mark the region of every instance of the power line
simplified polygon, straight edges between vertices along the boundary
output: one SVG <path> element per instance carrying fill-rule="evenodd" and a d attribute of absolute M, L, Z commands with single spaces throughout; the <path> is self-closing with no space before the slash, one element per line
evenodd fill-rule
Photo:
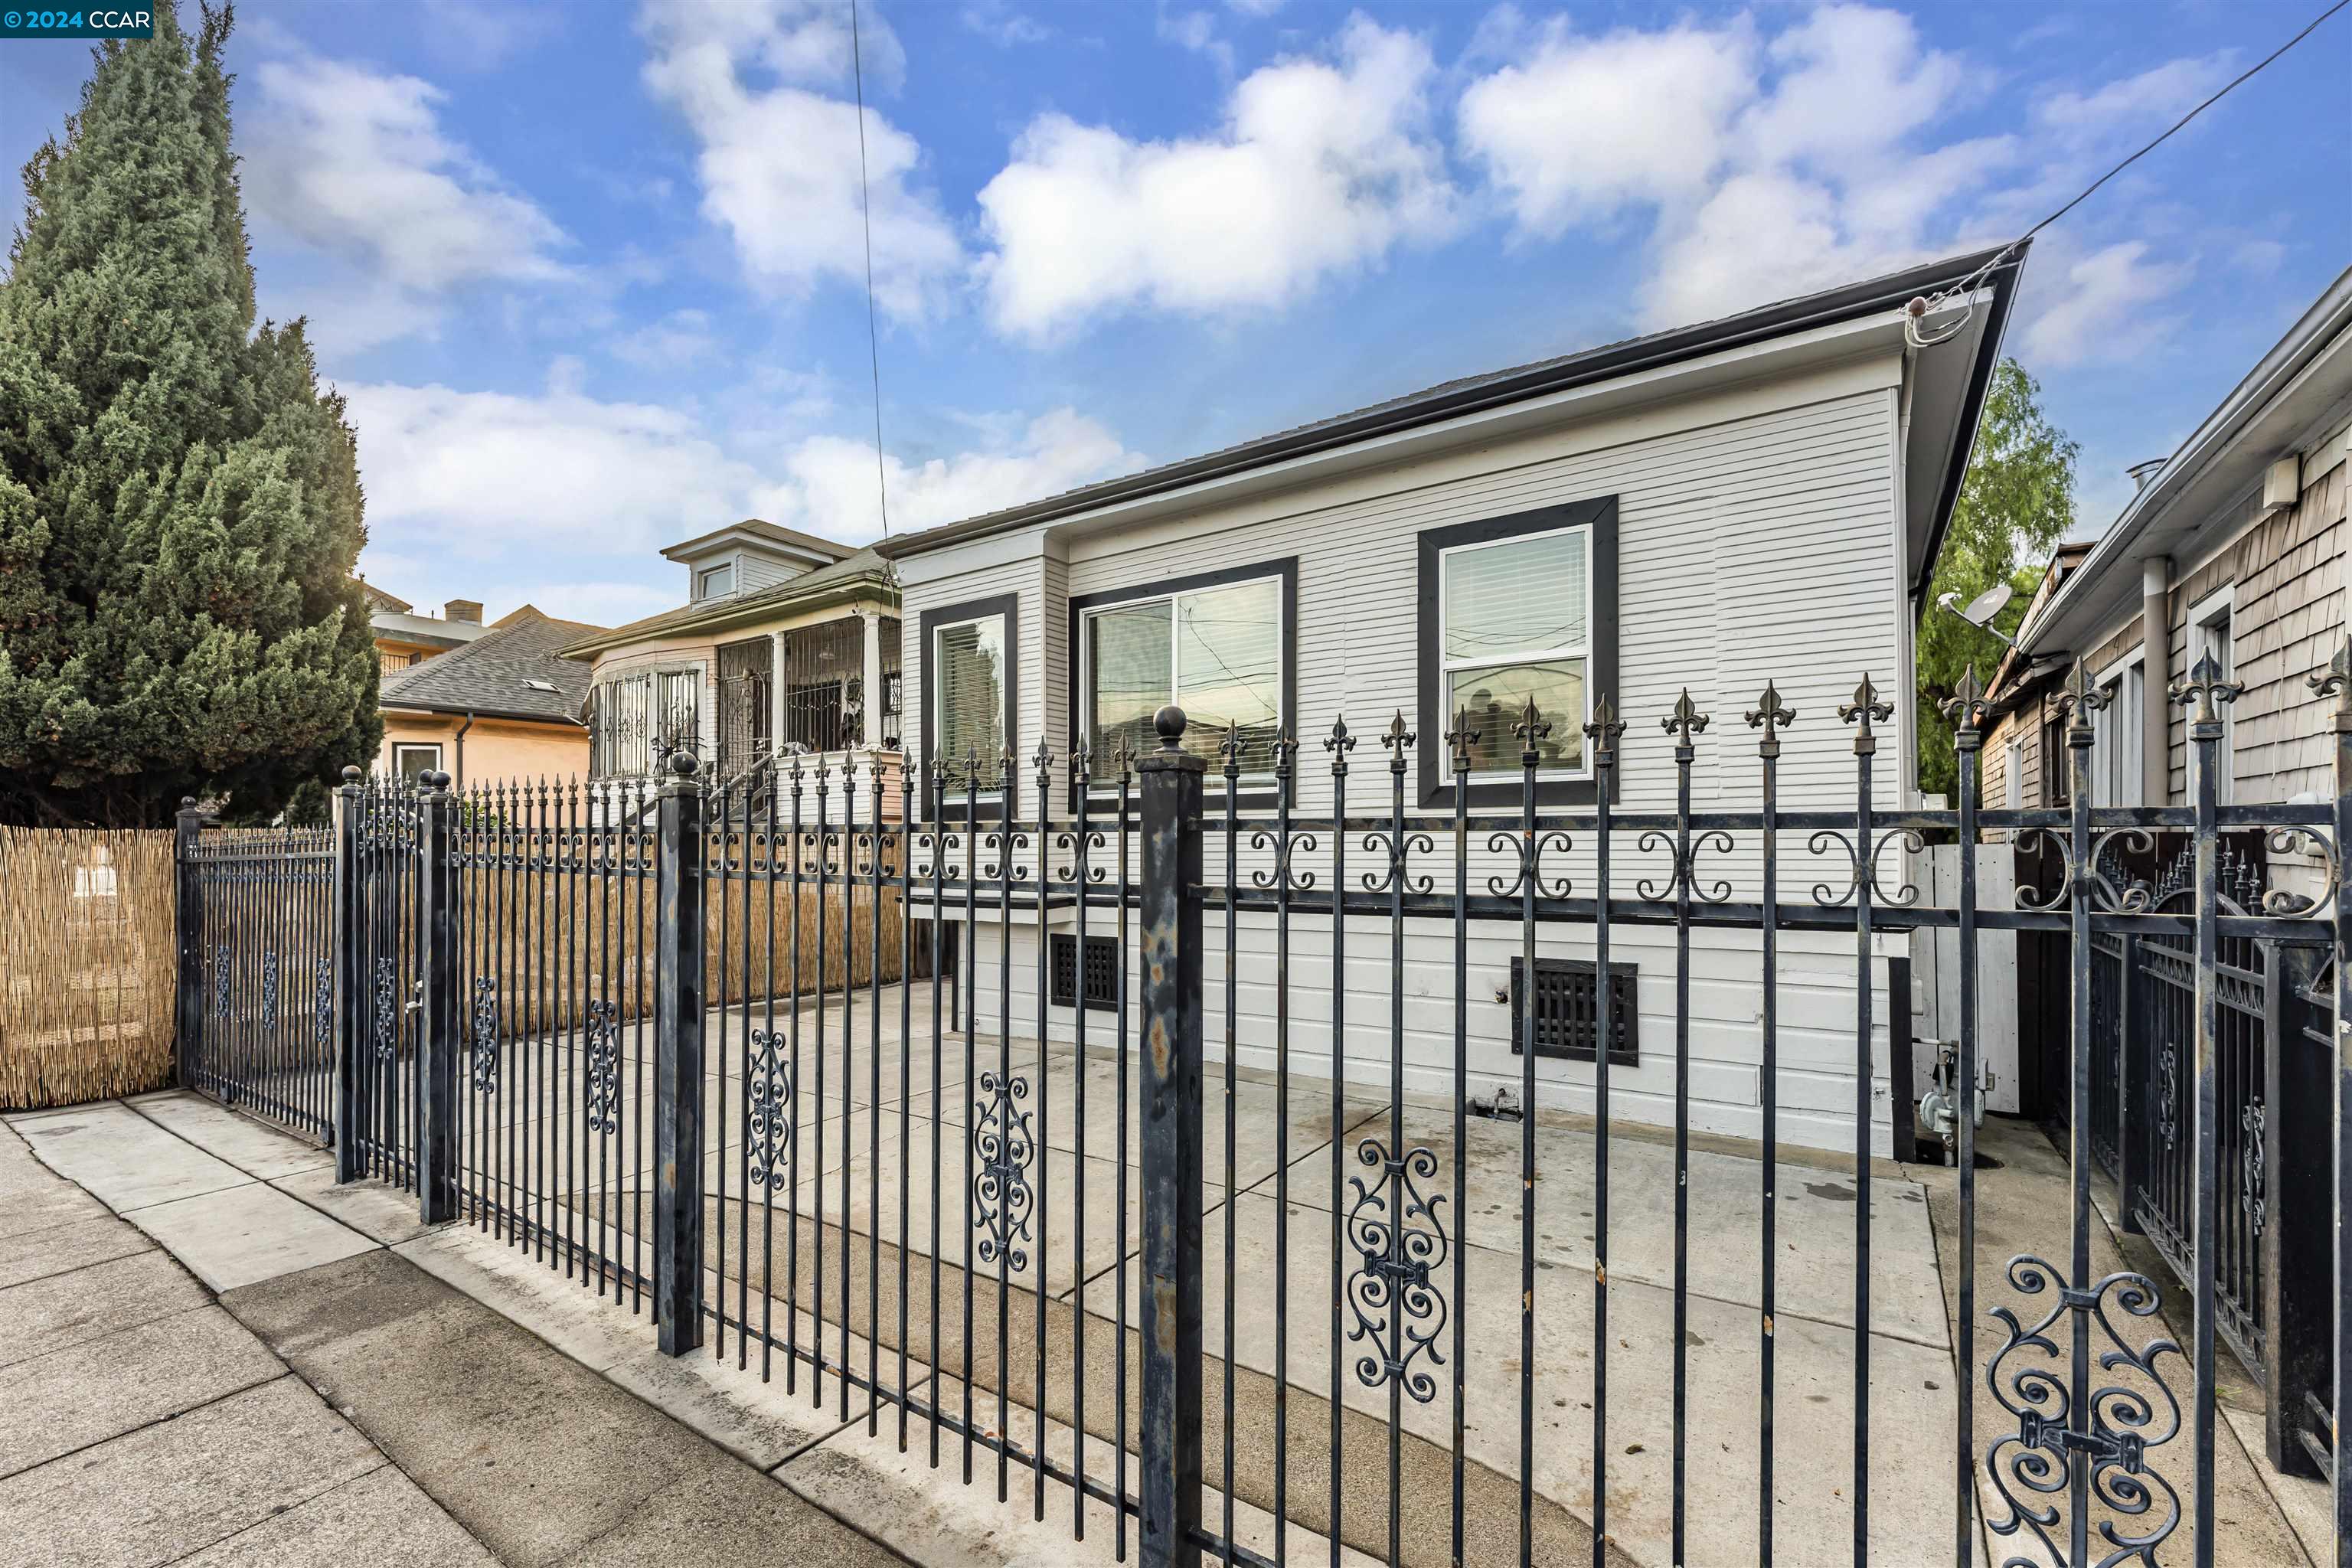
<path fill-rule="evenodd" d="M 857 0 L 851 0 L 854 75 L 856 85 L 861 195 L 861 216 L 864 237 L 866 287 L 869 332 L 869 362 L 872 380 L 877 485 L 883 537 L 888 537 L 886 462 L 884 455 L 878 364 L 878 334 L 876 317 L 870 216 L 870 190 L 867 173 L 862 79 L 862 58 Z"/>
<path fill-rule="evenodd" d="M 2187 112 L 2161 133 L 2121 161 L 2081 192 L 1996 253 L 1965 279 L 1924 300 L 1924 308 L 1915 309 L 1906 328 L 1916 347 L 1945 342 L 1967 323 L 1968 317 L 1934 337 L 1922 337 L 1916 331 L 1916 321 L 1946 299 L 1971 292 L 1983 279 L 2044 228 L 2059 220 L 2145 155 L 2165 142 L 2220 100 L 2288 52 L 2349 4 L 2352 0 L 2336 0 L 2293 37 Z"/>

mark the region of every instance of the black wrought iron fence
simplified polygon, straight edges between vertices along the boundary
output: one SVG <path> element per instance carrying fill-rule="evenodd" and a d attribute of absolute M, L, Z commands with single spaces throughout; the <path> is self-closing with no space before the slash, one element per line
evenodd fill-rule
<path fill-rule="evenodd" d="M 184 803 L 178 823 L 181 939 L 184 954 L 180 1007 L 180 1067 L 183 1081 L 320 1142 L 331 1141 L 336 1100 L 333 937 L 334 849 L 326 829 L 207 827 L 193 801 Z"/>
<path fill-rule="evenodd" d="M 2091 806 L 2094 689 L 2081 673 L 2063 697 L 2071 807 L 1981 812 L 1973 789 L 1985 705 L 1971 679 L 1956 702 L 1961 805 L 1902 810 L 1875 755 L 1893 707 L 1867 681 L 1834 713 L 1798 713 L 1768 684 L 1739 730 L 1683 700 L 1632 730 L 1601 700 L 1585 727 L 1589 799 L 1557 803 L 1543 713 L 1519 714 L 1512 804 L 1496 808 L 1471 721 L 1420 737 L 1398 716 L 1368 745 L 1340 722 L 1311 751 L 1282 736 L 1267 808 L 1244 802 L 1238 739 L 1212 760 L 1172 708 L 1148 754 L 938 759 L 909 788 L 805 762 L 762 784 L 706 790 L 681 752 L 656 794 L 345 790 L 345 1115 L 370 1131 L 371 1171 L 415 1184 L 427 1219 L 470 1217 L 652 1306 L 662 1349 L 707 1353 L 882 1429 L 1024 1499 L 1157 1563 L 1336 1562 L 1349 1549 L 1394 1563 L 1978 1559 L 2153 1563 L 2170 1542 L 2203 1564 L 2228 1560 L 2216 1505 L 2215 1353 L 2243 1308 L 2244 1249 L 2280 1197 L 2273 1140 L 2226 1125 L 2251 944 L 2332 939 L 2345 982 L 2336 870 L 2352 792 L 2327 805 L 2219 805 L 2214 784 L 2229 683 L 2205 664 L 2174 695 L 2190 710 L 2192 803 L 2163 809 Z M 1977 938 L 1985 930 L 2066 932 L 2071 941 L 2067 1249 L 1977 1273 Z M 1960 975 L 1952 1341 L 1906 1279 L 1898 1194 L 1873 1184 L 1893 1142 L 1890 972 L 1906 931 L 1955 931 Z M 2157 1279 L 2105 1271 L 2091 1184 L 2103 1150 L 2145 1176 L 2134 1211 L 2170 1226 L 2192 1332 L 2168 1338 Z M 1903 868 L 1932 838 L 1970 844 L 1994 832 L 2052 850 L 2063 882 L 2008 910 L 1979 900 L 1969 855 L 1949 901 L 1923 902 Z M 2220 849 L 2230 830 L 2319 854 L 2316 891 L 2231 894 Z M 388 1058 L 361 997 L 381 952 L 415 954 L 419 1003 Z M 2161 898 L 2102 873 L 2102 847 L 2184 834 L 2186 880 Z M 2138 1158 L 2128 1112 L 2100 1131 L 2105 1102 L 2163 1104 L 2160 1041 L 2172 1040 L 2173 1159 Z M 1848 786 L 1784 799 L 1780 763 L 1799 743 L 1849 758 Z M 1851 1163 L 1847 1178 L 1783 1192 L 1792 1143 L 1832 1141 Z M 1624 755 L 1654 745 L 1673 766 L 1673 801 L 1621 799 Z M 2335 1340 L 2343 1273 L 2332 1260 L 2294 1310 Z M 2139 1035 L 2137 980 L 2095 978 L 2129 952 L 2174 1021 Z M 2352 1079 L 2272 1030 L 2263 1070 Z M 2330 1355 L 2294 1406 L 2337 1408 L 2344 1358 Z M 2340 766 L 2352 782 L 2352 668 L 2338 663 Z M 1627 965 L 1640 1032 L 1604 1026 Z M 1422 748 L 1443 748 L 1442 796 L 1420 796 Z M 1733 810 L 1696 807 L 1702 754 Z M 2099 1048 L 2115 1017 L 2136 1050 Z"/>

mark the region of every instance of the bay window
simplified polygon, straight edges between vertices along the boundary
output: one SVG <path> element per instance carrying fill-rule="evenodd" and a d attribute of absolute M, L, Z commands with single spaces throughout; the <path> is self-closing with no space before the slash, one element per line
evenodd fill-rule
<path fill-rule="evenodd" d="M 1483 785 L 1516 799 L 1526 742 L 1517 732 L 1530 701 L 1549 732 L 1533 739 L 1540 799 L 1576 801 L 1591 799 L 1591 772 L 1585 728 L 1597 696 L 1614 690 L 1616 505 L 1613 496 L 1424 531 L 1421 536 L 1419 747 L 1423 805 L 1450 801 L 1453 763 L 1444 737 L 1460 719 L 1476 737 L 1467 747 L 1474 799 Z"/>
<path fill-rule="evenodd" d="M 1238 770 L 1244 778 L 1265 778 L 1273 772 L 1275 742 L 1288 717 L 1292 677 L 1289 631 L 1295 562 L 1285 562 L 1082 597 L 1073 603 L 1078 716 L 1099 770 L 1122 744 L 1135 756 L 1157 748 L 1153 716 L 1172 702 L 1188 715 L 1183 750 L 1209 760 L 1212 788 L 1220 782 L 1228 732 L 1238 737 Z"/>

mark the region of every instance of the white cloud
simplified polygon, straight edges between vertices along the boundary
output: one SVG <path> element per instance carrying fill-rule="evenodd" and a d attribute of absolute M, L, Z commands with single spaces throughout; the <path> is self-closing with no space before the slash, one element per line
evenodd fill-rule
<path fill-rule="evenodd" d="M 725 12 L 719 26 L 710 8 L 687 0 L 649 0 L 640 18 L 652 52 L 644 74 L 651 91 L 680 110 L 702 145 L 698 163 L 705 216 L 729 230 L 746 270 L 756 282 L 785 297 L 803 297 L 827 279 L 863 286 L 866 271 L 859 182 L 859 110 L 835 91 L 847 86 L 851 65 L 847 8 L 810 0 L 772 0 Z M 919 143 L 870 106 L 863 114 L 865 157 L 870 184 L 874 281 L 877 303 L 894 316 L 914 319 L 930 311 L 964 259 L 952 226 L 914 179 L 922 161 Z M 859 34 L 869 88 L 888 87 L 903 76 L 905 57 L 894 35 L 877 18 Z"/>
<path fill-rule="evenodd" d="M 411 556 L 445 552 L 473 560 L 527 559 L 540 571 L 551 548 L 576 556 L 647 557 L 659 545 L 751 514 L 850 542 L 879 533 L 873 447 L 858 439 L 811 434 L 746 458 L 744 443 L 721 440 L 693 414 L 660 405 L 598 400 L 580 393 L 566 365 L 557 364 L 542 395 L 458 391 L 446 386 L 366 384 L 345 389 L 359 440 L 371 531 L 383 547 Z M 893 529 L 926 526 L 1032 500 L 1144 466 L 1101 422 L 1065 407 L 1024 422 L 982 419 L 972 448 L 910 464 L 893 455 L 887 465 Z"/>
<path fill-rule="evenodd" d="M 1659 205 L 1700 190 L 1721 163 L 1732 116 L 1753 95 L 1754 39 L 1744 22 L 1716 31 L 1681 25 L 1662 33 L 1615 32 L 1595 40 L 1577 39 L 1559 22 L 1547 28 L 1525 63 L 1508 64 L 1476 81 L 1465 92 L 1458 112 L 1463 151 L 1484 163 L 1523 229 L 1549 237 L 1576 223 L 1609 218 L 1627 205 Z"/>
<path fill-rule="evenodd" d="M 1198 312 L 1279 304 L 1324 277 L 1378 263 L 1395 245 L 1440 239 L 1452 228 L 1455 205 L 1442 151 L 1427 127 L 1433 61 L 1423 41 L 1354 17 L 1340 33 L 1333 58 L 1290 58 L 1259 68 L 1235 86 L 1217 135 L 1146 142 L 1055 114 L 1038 118 L 1017 139 L 1013 159 L 979 195 L 993 251 L 980 264 L 994 322 L 1006 332 L 1044 336 L 1097 312 L 1139 306 Z"/>
<path fill-rule="evenodd" d="M 439 127 L 442 90 L 413 76 L 377 73 L 345 62 L 309 58 L 265 61 L 251 74 L 258 90 L 257 109 L 240 144 L 242 192 L 263 225 L 309 247 L 358 262 L 378 285 L 409 297 L 425 314 L 432 298 L 467 285 L 488 282 L 543 283 L 570 276 L 553 255 L 569 242 L 562 230 L 535 203 L 503 187 L 493 172 Z"/>
<path fill-rule="evenodd" d="M 2151 263 L 2147 243 L 2133 241 L 2108 246 L 2076 261 L 2063 272 L 2063 287 L 2026 331 L 2023 348 L 2037 366 L 2061 367 L 2088 361 L 2128 359 L 2169 331 L 2171 321 L 2148 315 L 2149 308 L 2186 285 L 2194 268 L 2188 263 Z"/>
<path fill-rule="evenodd" d="M 2230 78 L 2236 56 L 2231 50 L 2200 58 L 2181 58 L 2105 85 L 2090 92 L 2059 91 L 2040 101 L 2034 112 L 2038 121 L 2053 129 L 2075 133 L 2098 132 L 2117 124 L 2154 119 L 2177 118 L 2204 100 Z"/>
<path fill-rule="evenodd" d="M 1775 30 L 1751 16 L 1582 36 L 1560 21 L 1534 31 L 1506 7 L 1489 16 L 1456 117 L 1459 145 L 1521 234 L 1550 238 L 1654 215 L 1637 313 L 1647 328 L 1686 323 L 2011 237 L 2104 167 L 2105 135 L 2152 115 L 2175 113 L 2208 93 L 2230 64 L 2226 56 L 2176 61 L 2110 84 L 2048 93 L 2032 112 L 2040 133 L 1937 138 L 1937 131 L 1990 89 L 1989 75 L 1962 58 L 1927 47 L 1908 16 L 1865 5 L 1817 7 Z M 2180 268 L 2110 254 L 2073 280 L 2041 345 L 2055 353 L 2084 353 L 2096 325 L 2179 286 Z"/>
<path fill-rule="evenodd" d="M 890 524 L 895 532 L 932 526 L 1055 494 L 1147 466 L 1144 457 L 1129 449 L 1100 422 L 1065 406 L 1032 419 L 1010 440 L 910 465 L 892 455 L 887 464 Z M 881 532 L 872 445 L 835 436 L 820 436 L 801 443 L 786 458 L 784 480 L 765 494 L 770 515 L 831 537 L 866 539 Z"/>
<path fill-rule="evenodd" d="M 654 371 L 684 369 L 718 353 L 720 346 L 711 316 L 705 310 L 690 308 L 678 310 L 632 331 L 614 342 L 612 351 L 615 356 L 640 368 Z"/>

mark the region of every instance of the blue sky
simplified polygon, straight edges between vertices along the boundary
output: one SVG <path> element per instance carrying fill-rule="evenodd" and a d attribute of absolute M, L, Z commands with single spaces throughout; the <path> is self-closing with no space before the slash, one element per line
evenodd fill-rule
<path fill-rule="evenodd" d="M 2014 236 L 2309 19 L 2323 0 L 1909 5 L 1323 5 L 1299 0 L 1108 4 L 884 0 L 860 12 L 892 528 L 929 525 L 1317 417 L 1432 383 L 1693 320 Z M 423 605 L 461 595 L 613 624 L 677 602 L 683 581 L 657 547 L 748 513 L 856 541 L 878 531 L 847 0 L 642 0 L 642 4 L 242 4 L 233 47 L 237 140 L 264 310 L 309 316 L 324 373 L 350 396 L 368 496 L 370 578 Z M 2345 13 L 2039 240 L 2009 345 L 2044 383 L 2051 414 L 2082 442 L 2084 520 L 2104 525 L 2128 491 L 2125 464 L 2168 452 L 2352 256 L 2352 13 Z M 0 157 L 19 163 L 72 107 L 88 56 L 68 43 L 0 47 Z"/>

